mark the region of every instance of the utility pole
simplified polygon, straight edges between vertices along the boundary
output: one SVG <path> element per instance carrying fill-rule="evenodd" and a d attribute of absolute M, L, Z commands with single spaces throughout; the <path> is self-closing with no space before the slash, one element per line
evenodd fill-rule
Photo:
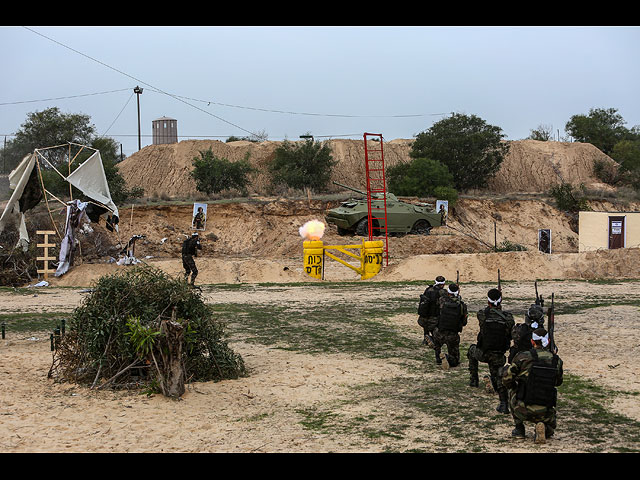
<path fill-rule="evenodd" d="M 141 148 L 141 142 L 140 123 L 140 106 L 139 97 L 141 93 L 142 95 L 143 89 L 138 86 L 136 86 L 133 91 L 136 95 L 137 93 L 137 98 L 138 120 L 138 139 L 139 151 Z"/>

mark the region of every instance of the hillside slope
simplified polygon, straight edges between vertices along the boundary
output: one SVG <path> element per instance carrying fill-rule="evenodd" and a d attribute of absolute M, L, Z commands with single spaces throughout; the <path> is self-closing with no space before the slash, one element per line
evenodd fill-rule
<path fill-rule="evenodd" d="M 257 143 L 242 141 L 226 143 L 216 140 L 186 140 L 175 144 L 147 146 L 124 160 L 118 167 L 129 187 L 137 186 L 144 188 L 146 197 L 186 198 L 197 194 L 194 181 L 189 174 L 192 169 L 191 159 L 199 156 L 199 152 L 211 148 L 214 155 L 233 161 L 244 159 L 248 154 L 250 163 L 257 169 L 248 192 L 259 195 L 268 195 L 268 180 L 265 169 L 273 158 L 276 149 L 282 142 L 265 142 Z M 531 193 L 547 191 L 550 185 L 559 183 L 560 177 L 569 183 L 590 185 L 598 182 L 593 173 L 593 164 L 596 159 L 616 166 L 614 161 L 591 144 L 521 140 L 510 142 L 510 151 L 494 179 L 490 182 L 489 191 L 499 193 L 527 192 Z M 334 167 L 332 179 L 361 189 L 365 188 L 364 144 L 362 140 L 351 140 L 337 139 L 328 141 L 338 165 Z M 384 143 L 385 166 L 389 168 L 399 163 L 409 162 L 412 140 L 397 139 Z"/>

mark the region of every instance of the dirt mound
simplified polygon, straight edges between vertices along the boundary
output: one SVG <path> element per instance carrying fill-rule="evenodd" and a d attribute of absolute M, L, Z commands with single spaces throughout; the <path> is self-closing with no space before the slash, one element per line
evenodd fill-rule
<path fill-rule="evenodd" d="M 190 176 L 193 158 L 199 157 L 199 152 L 211 148 L 214 155 L 234 161 L 248 157 L 250 162 L 256 169 L 249 192 L 260 195 L 268 194 L 268 179 L 265 168 L 274 157 L 275 149 L 284 142 L 264 142 L 258 143 L 243 141 L 226 143 L 216 140 L 186 140 L 175 144 L 147 146 L 129 157 L 120 164 L 120 171 L 129 187 L 137 186 L 144 188 L 146 197 L 158 197 L 183 198 L 198 194 L 194 181 Z M 592 173 L 595 159 L 614 165 L 618 164 L 591 144 L 522 140 L 510 142 L 511 148 L 500 170 L 489 186 L 489 190 L 497 193 L 514 192 L 543 192 L 548 190 L 550 184 L 558 183 L 561 176 L 568 183 L 590 185 L 599 182 Z M 337 139 L 328 141 L 337 164 L 333 171 L 332 180 L 347 184 L 361 189 L 365 188 L 364 142 L 360 140 Z M 411 160 L 409 154 L 413 140 L 397 139 L 383 144 L 386 168 Z"/>
<path fill-rule="evenodd" d="M 600 182 L 594 175 L 594 161 L 600 161 L 613 166 L 617 166 L 616 162 L 593 145 L 585 143 L 576 143 L 527 140 L 509 142 L 510 150 L 500 168 L 499 172 L 489 183 L 489 190 L 499 193 L 524 192 L 544 192 L 548 190 L 550 185 L 555 185 L 563 181 L 577 185 L 583 183 L 588 186 L 596 184 L 602 188 Z"/>

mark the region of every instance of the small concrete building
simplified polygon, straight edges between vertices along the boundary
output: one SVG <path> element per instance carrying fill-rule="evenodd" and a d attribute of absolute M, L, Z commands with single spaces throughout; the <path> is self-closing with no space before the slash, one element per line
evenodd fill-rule
<path fill-rule="evenodd" d="M 177 120 L 169 117 L 161 117 L 152 121 L 153 145 L 177 143 L 178 142 L 177 127 Z"/>
<path fill-rule="evenodd" d="M 581 211 L 579 214 L 579 252 L 589 251 L 603 249 L 630 248 L 640 248 L 640 212 L 617 212 Z"/>

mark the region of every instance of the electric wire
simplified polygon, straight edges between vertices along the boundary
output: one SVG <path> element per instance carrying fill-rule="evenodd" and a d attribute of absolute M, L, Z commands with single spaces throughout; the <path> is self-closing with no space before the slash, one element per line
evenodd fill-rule
<path fill-rule="evenodd" d="M 145 82 L 139 79 L 105 63 L 70 47 L 30 28 L 24 26 L 24 28 L 44 38 L 87 58 L 108 68 L 132 79 L 142 84 L 165 94 L 204 113 L 252 135 L 256 135 L 256 134 L 242 127 L 224 119 L 212 113 L 202 109 L 197 106 L 193 105 L 186 101 Z"/>
<path fill-rule="evenodd" d="M 162 90 L 99 60 L 94 58 L 45 35 L 30 28 L 25 26 L 25 29 L 78 54 L 134 80 L 146 86 L 153 92 L 166 95 L 202 112 L 254 136 L 259 135 L 186 101 L 187 100 L 194 102 L 207 103 L 207 107 L 212 104 L 227 107 L 281 114 L 328 117 L 355 118 L 413 118 L 417 117 L 447 115 L 451 112 L 422 114 L 378 115 L 329 114 L 314 113 L 310 112 L 298 112 L 236 105 L 176 95 Z M 50 99 L 0 103 L 0 106 L 25 103 L 83 97 L 123 91 L 128 89 L 119 89 L 110 91 L 54 98 Z M 323 138 L 345 137 L 359 135 L 361 134 L 340 134 L 338 135 L 314 135 L 314 137 Z M 124 107 L 103 135 L 105 135 L 122 113 Z M 204 136 L 206 138 L 225 137 L 223 136 Z M 130 96 L 125 105 L 126 106 L 129 102 L 132 96 Z M 135 136 L 133 135 L 117 135 L 120 136 Z"/>
<path fill-rule="evenodd" d="M 129 90 L 131 89 L 121 89 L 108 91 L 74 95 L 70 96 L 56 97 L 44 99 L 7 102 L 0 102 L 0 106 L 21 104 L 30 103 L 44 102 L 48 101 L 68 99 L 99 95 L 120 92 Z"/>

